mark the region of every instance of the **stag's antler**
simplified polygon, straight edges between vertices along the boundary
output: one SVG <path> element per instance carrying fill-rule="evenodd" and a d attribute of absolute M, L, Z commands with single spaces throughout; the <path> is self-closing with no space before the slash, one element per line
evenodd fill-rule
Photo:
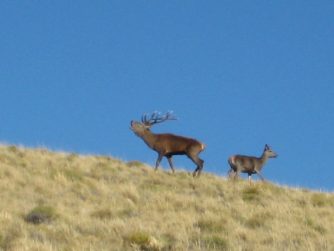
<path fill-rule="evenodd" d="M 142 123 L 148 126 L 152 126 L 154 124 L 160 123 L 169 120 L 174 120 L 178 119 L 174 116 L 172 111 L 168 111 L 165 115 L 161 115 L 161 113 L 160 112 L 156 112 L 152 113 L 152 114 L 149 119 L 147 114 L 142 115 L 142 120 L 141 118 Z"/>

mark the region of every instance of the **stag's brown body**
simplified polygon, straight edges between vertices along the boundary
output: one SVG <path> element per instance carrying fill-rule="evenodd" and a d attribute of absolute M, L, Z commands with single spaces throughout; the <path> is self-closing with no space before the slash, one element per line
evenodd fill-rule
<path fill-rule="evenodd" d="M 194 177 L 195 176 L 200 174 L 203 168 L 204 161 L 198 157 L 199 153 L 205 149 L 205 145 L 199 141 L 195 139 L 185 137 L 167 133 L 163 134 L 156 134 L 150 131 L 150 127 L 154 124 L 173 119 L 170 115 L 160 116 L 153 114 L 150 120 L 146 118 L 142 118 L 142 122 L 131 121 L 131 128 L 134 133 L 139 137 L 152 149 L 158 153 L 158 157 L 156 162 L 155 169 L 157 169 L 163 157 L 166 157 L 173 172 L 174 172 L 174 168 L 172 160 L 172 155 L 186 155 L 198 166 L 193 173 Z"/>
<path fill-rule="evenodd" d="M 157 152 L 163 154 L 164 156 L 171 155 L 182 155 L 186 154 L 191 151 L 199 152 L 204 150 L 204 145 L 200 142 L 194 139 L 167 133 L 165 134 L 155 134 L 151 133 L 148 137 L 147 135 L 142 138 L 148 146 Z"/>

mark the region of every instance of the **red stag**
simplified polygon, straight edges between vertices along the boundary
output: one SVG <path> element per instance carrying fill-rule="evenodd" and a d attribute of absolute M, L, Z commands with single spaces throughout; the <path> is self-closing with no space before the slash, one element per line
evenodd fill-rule
<path fill-rule="evenodd" d="M 249 174 L 248 175 L 249 183 L 251 183 L 251 175 L 256 173 L 263 181 L 264 179 L 260 172 L 262 168 L 268 159 L 269 158 L 275 158 L 278 156 L 266 143 L 263 153 L 261 157 L 256 157 L 240 155 L 234 155 L 230 157 L 229 156 L 228 162 L 231 168 L 229 172 L 229 177 L 237 178 L 240 173 L 240 172 Z"/>
<path fill-rule="evenodd" d="M 176 119 L 171 112 L 167 112 L 164 116 L 159 113 L 155 112 L 149 117 L 146 114 L 142 116 L 141 122 L 131 121 L 131 130 L 139 137 L 152 149 L 158 153 L 158 156 L 155 167 L 156 171 L 163 157 L 166 157 L 168 161 L 173 173 L 175 171 L 173 166 L 172 157 L 174 155 L 187 155 L 197 166 L 193 173 L 194 178 L 197 174 L 199 176 L 203 168 L 204 161 L 198 157 L 199 153 L 205 149 L 205 145 L 197 140 L 195 139 L 185 137 L 167 133 L 161 134 L 157 134 L 153 133 L 150 129 L 152 125 L 163 122 L 169 120 L 176 120 Z"/>

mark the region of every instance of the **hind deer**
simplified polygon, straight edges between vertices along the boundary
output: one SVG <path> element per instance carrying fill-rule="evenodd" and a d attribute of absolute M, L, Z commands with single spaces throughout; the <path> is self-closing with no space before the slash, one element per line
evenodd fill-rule
<path fill-rule="evenodd" d="M 171 112 L 168 112 L 164 115 L 159 114 L 161 113 L 154 112 L 150 117 L 146 114 L 141 117 L 141 122 L 135 121 L 131 121 L 131 130 L 139 137 L 152 149 L 158 153 L 158 157 L 156 161 L 155 169 L 156 171 L 163 157 L 166 157 L 169 163 L 171 169 L 173 173 L 175 172 L 172 159 L 173 155 L 185 155 L 189 157 L 197 166 L 193 173 L 194 177 L 200 175 L 204 165 L 204 161 L 197 156 L 205 149 L 205 145 L 199 141 L 195 139 L 185 137 L 167 133 L 159 134 L 152 133 L 150 129 L 153 125 L 164 122 L 170 120 L 176 120 L 176 119 Z"/>
<path fill-rule="evenodd" d="M 257 174 L 264 182 L 264 179 L 261 173 L 261 170 L 265 164 L 269 157 L 270 158 L 275 158 L 278 156 L 266 143 L 263 153 L 261 157 L 257 157 L 240 155 L 234 155 L 230 157 L 229 156 L 228 162 L 231 168 L 229 172 L 229 177 L 234 178 L 234 179 L 238 177 L 240 173 L 247 173 L 249 182 L 251 185 L 251 175 L 253 174 Z"/>

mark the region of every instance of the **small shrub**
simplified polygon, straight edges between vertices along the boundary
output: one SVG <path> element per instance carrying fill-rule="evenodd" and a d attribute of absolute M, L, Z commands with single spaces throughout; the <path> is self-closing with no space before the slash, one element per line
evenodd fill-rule
<path fill-rule="evenodd" d="M 137 232 L 131 233 L 130 235 L 126 237 L 126 239 L 129 243 L 139 245 L 139 246 L 143 246 L 148 245 L 150 241 L 150 235 L 144 232 L 139 231 Z"/>
<path fill-rule="evenodd" d="M 255 201 L 259 201 L 260 199 L 260 192 L 259 188 L 255 187 L 246 187 L 242 192 L 242 198 L 243 200 L 248 202 Z"/>
<path fill-rule="evenodd" d="M 252 217 L 245 222 L 246 226 L 253 229 L 263 226 L 264 222 L 263 223 L 263 219 L 259 218 L 261 217 L 255 216 L 253 217 Z"/>
<path fill-rule="evenodd" d="M 269 192 L 275 197 L 279 195 L 283 195 L 285 191 L 284 190 L 283 188 L 274 184 L 270 183 L 266 181 L 266 183 L 265 181 L 261 187 L 261 188 L 265 190 L 263 191 L 267 191 Z"/>
<path fill-rule="evenodd" d="M 267 213 L 261 213 L 263 214 L 258 214 L 254 215 L 250 218 L 245 221 L 245 225 L 250 228 L 254 229 L 256 228 L 263 227 L 265 225 L 266 221 L 272 217 L 271 214 Z"/>
<path fill-rule="evenodd" d="M 37 206 L 28 213 L 25 218 L 25 221 L 29 223 L 35 224 L 48 223 L 57 218 L 57 215 L 54 208 L 47 206 Z"/>
<path fill-rule="evenodd" d="M 67 154 L 66 159 L 67 161 L 72 162 L 80 157 L 79 156 L 79 155 L 75 153 L 72 153 L 68 155 Z"/>
<path fill-rule="evenodd" d="M 113 214 L 111 210 L 109 209 L 102 209 L 94 211 L 91 215 L 92 217 L 97 218 L 103 220 L 107 220 L 112 218 L 113 216 Z"/>
<path fill-rule="evenodd" d="M 138 203 L 140 199 L 140 195 L 139 195 L 137 187 L 134 186 L 134 185 L 128 184 L 130 185 L 124 186 L 119 189 L 121 194 L 122 194 L 125 199 L 129 199 L 131 201 L 135 204 L 137 204 Z"/>
<path fill-rule="evenodd" d="M 140 250 L 145 251 L 157 251 L 161 250 L 161 249 L 158 244 L 158 242 L 147 233 L 142 231 L 135 231 L 137 232 L 133 232 L 123 238 L 126 244 L 130 244 L 128 245 L 133 246 L 139 247 Z"/>
<path fill-rule="evenodd" d="M 327 205 L 331 203 L 330 202 L 327 198 L 325 194 L 314 194 L 311 198 L 311 202 L 313 206 L 318 207 L 322 207 Z"/>
<path fill-rule="evenodd" d="M 162 238 L 164 244 L 162 250 L 164 251 L 168 251 L 175 250 L 175 248 L 174 247 L 178 240 L 177 239 L 174 235 L 174 233 L 166 233 L 164 234 L 163 234 L 161 238 Z"/>
<path fill-rule="evenodd" d="M 145 164 L 139 161 L 135 160 L 131 161 L 129 161 L 125 164 L 129 167 L 141 167 L 145 165 Z"/>
<path fill-rule="evenodd" d="M 10 146 L 9 149 L 9 151 L 15 154 L 17 158 L 18 157 L 21 159 L 25 157 L 25 153 L 23 149 L 20 149 L 19 147 L 12 145 L 14 146 Z"/>
<path fill-rule="evenodd" d="M 16 224 L 12 225 L 7 229 L 4 231 L 3 235 L 0 235 L 0 250 L 14 250 L 13 247 L 15 244 L 16 240 L 20 239 L 21 238 L 23 234 L 21 225 L 19 224 Z M 6 226 L 0 226 L 3 228 Z"/>
<path fill-rule="evenodd" d="M 206 248 L 210 249 L 211 250 L 218 250 L 222 251 L 224 250 L 228 250 L 228 241 L 220 236 L 214 235 L 205 239 L 204 241 Z"/>
<path fill-rule="evenodd" d="M 134 209 L 130 208 L 124 208 L 126 209 L 119 210 L 117 213 L 118 216 L 123 218 L 126 217 L 128 218 L 138 216 L 138 214 Z"/>
<path fill-rule="evenodd" d="M 115 165 L 112 161 L 105 158 L 98 158 L 93 170 L 96 171 L 97 169 L 103 172 L 112 173 L 116 171 L 115 166 Z"/>
<path fill-rule="evenodd" d="M 307 226 L 316 231 L 317 232 L 319 232 L 321 234 L 325 234 L 327 231 L 324 227 L 320 225 L 315 223 L 311 218 L 306 218 L 305 221 L 306 226 Z"/>
<path fill-rule="evenodd" d="M 13 153 L 16 154 L 20 152 L 20 150 L 17 146 L 13 145 L 12 145 L 8 147 L 8 150 Z"/>
<path fill-rule="evenodd" d="M 307 201 L 303 198 L 299 198 L 295 200 L 295 202 L 297 205 L 298 206 L 304 208 L 308 205 Z"/>
<path fill-rule="evenodd" d="M 73 169 L 69 169 L 64 171 L 64 174 L 66 178 L 72 181 L 81 181 L 83 178 L 83 176 L 81 172 L 77 170 Z"/>
<path fill-rule="evenodd" d="M 198 227 L 202 230 L 201 231 L 211 232 L 215 232 L 216 233 L 224 231 L 226 228 L 226 220 L 224 219 L 202 219 L 198 221 L 197 226 Z"/>
<path fill-rule="evenodd" d="M 2 247 L 3 246 L 4 238 L 2 234 L 0 234 L 0 247 Z"/>

